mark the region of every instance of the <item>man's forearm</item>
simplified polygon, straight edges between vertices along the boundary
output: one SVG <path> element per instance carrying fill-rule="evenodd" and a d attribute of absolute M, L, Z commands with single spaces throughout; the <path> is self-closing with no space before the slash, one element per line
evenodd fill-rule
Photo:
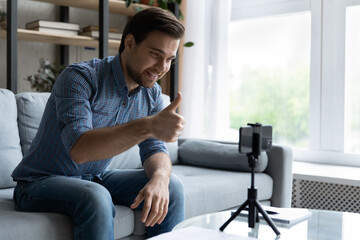
<path fill-rule="evenodd" d="M 169 157 L 166 153 L 161 152 L 153 155 L 144 161 L 144 169 L 147 175 L 150 179 L 155 176 L 164 177 L 168 179 L 170 179 L 170 177 L 172 169 L 172 165 L 171 161 Z"/>
<path fill-rule="evenodd" d="M 181 133 L 185 121 L 183 117 L 175 112 L 176 109 L 181 101 L 181 94 L 179 93 L 176 99 L 166 108 L 157 114 L 112 127 L 91 130 L 85 133 L 79 138 L 70 151 L 70 155 L 73 160 L 79 164 L 109 158 L 121 153 L 133 146 L 151 137 L 167 142 L 176 140 Z"/>
<path fill-rule="evenodd" d="M 152 136 L 147 126 L 148 124 L 148 118 L 144 118 L 123 124 L 111 127 L 91 130 L 83 134 L 74 145 L 70 152 L 70 155 L 73 160 L 79 164 L 112 157 L 121 153 Z"/>

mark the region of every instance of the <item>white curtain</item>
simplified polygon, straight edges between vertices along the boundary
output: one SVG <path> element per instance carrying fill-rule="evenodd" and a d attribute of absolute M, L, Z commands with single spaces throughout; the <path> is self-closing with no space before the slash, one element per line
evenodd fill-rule
<path fill-rule="evenodd" d="M 181 90 L 183 95 L 183 100 L 181 108 L 181 114 L 186 118 L 186 126 L 181 137 L 205 138 L 210 139 L 225 139 L 227 130 L 229 129 L 229 89 L 227 77 L 227 57 L 228 25 L 230 21 L 231 7 L 231 0 L 202 0 L 192 1 L 188 0 L 186 8 L 186 25 L 185 42 L 191 41 L 196 44 L 192 47 L 184 49 L 183 60 L 183 73 Z"/>

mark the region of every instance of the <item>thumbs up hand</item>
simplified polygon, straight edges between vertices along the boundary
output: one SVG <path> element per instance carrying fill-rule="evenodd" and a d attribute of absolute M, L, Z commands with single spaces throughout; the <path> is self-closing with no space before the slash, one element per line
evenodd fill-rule
<path fill-rule="evenodd" d="M 182 96 L 179 91 L 177 96 L 170 105 L 163 110 L 157 114 L 151 117 L 151 124 L 153 136 L 158 139 L 167 142 L 173 142 L 177 140 L 181 133 L 184 127 L 185 119 L 180 115 L 176 113 L 176 110 L 179 106 L 181 104 Z"/>

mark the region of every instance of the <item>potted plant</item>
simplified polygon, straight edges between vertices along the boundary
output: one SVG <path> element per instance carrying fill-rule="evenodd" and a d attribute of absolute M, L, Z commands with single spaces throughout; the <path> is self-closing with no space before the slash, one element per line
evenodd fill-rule
<path fill-rule="evenodd" d="M 1 10 L 0 11 L 0 28 L 6 29 L 7 21 L 6 22 L 6 17 L 7 15 L 5 11 Z"/>
<path fill-rule="evenodd" d="M 148 5 L 153 6 L 157 6 L 163 9 L 164 9 L 168 10 L 170 6 L 174 4 L 178 4 L 180 5 L 182 0 L 125 0 L 126 2 L 126 7 L 129 7 L 131 3 L 139 3 Z M 181 11 L 179 9 L 179 19 L 183 19 L 183 16 Z"/>
<path fill-rule="evenodd" d="M 31 87 L 37 91 L 40 92 L 51 92 L 51 91 L 56 80 L 59 75 L 65 68 L 65 66 L 53 63 L 52 65 L 48 59 L 41 58 L 39 61 L 40 62 L 40 66 L 36 74 L 31 75 L 24 79 L 31 83 Z"/>

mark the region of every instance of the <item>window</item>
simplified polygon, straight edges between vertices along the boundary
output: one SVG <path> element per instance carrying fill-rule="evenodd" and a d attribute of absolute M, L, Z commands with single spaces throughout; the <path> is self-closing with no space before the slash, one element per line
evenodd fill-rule
<path fill-rule="evenodd" d="M 345 51 L 346 55 L 345 62 L 345 84 L 346 82 L 345 94 L 345 152 L 355 152 L 360 153 L 360 70 L 359 66 L 360 62 L 360 31 L 359 27 L 360 17 L 360 6 L 351 6 L 346 9 L 346 47 Z"/>
<path fill-rule="evenodd" d="M 202 137 L 220 140 L 238 141 L 238 127 L 255 122 L 272 125 L 274 142 L 289 145 L 293 150 L 294 160 L 346 165 L 360 167 L 359 155 L 360 151 L 360 30 L 358 26 L 360 21 L 360 0 L 331 1 L 317 0 L 230 0 L 229 12 L 222 11 L 223 1 L 212 0 L 210 16 L 201 18 L 198 8 L 194 11 L 192 24 L 187 30 L 196 25 L 192 34 L 199 37 L 184 64 L 188 74 L 183 81 L 184 96 L 183 107 L 188 110 L 187 118 L 188 137 Z M 204 0 L 202 8 L 210 6 L 208 0 Z"/>
<path fill-rule="evenodd" d="M 360 166 L 359 156 L 360 150 L 360 67 L 360 31 L 358 25 L 360 21 L 360 0 L 335 1 L 306 0 L 286 0 L 282 1 L 270 0 L 257 0 L 239 3 L 233 0 L 232 20 L 230 24 L 229 45 L 229 70 L 232 86 L 230 93 L 230 121 L 232 129 L 252 121 L 267 122 L 274 126 L 274 142 L 287 144 L 293 147 L 295 160 L 330 163 L 343 165 Z"/>
<path fill-rule="evenodd" d="M 230 83 L 231 87 L 230 94 L 230 127 L 235 130 L 249 122 L 253 123 L 257 122 L 273 125 L 273 141 L 299 147 L 308 147 L 309 128 L 310 58 L 310 48 L 311 18 L 310 11 L 304 12 L 231 21 L 229 29 L 228 58 Z"/>

